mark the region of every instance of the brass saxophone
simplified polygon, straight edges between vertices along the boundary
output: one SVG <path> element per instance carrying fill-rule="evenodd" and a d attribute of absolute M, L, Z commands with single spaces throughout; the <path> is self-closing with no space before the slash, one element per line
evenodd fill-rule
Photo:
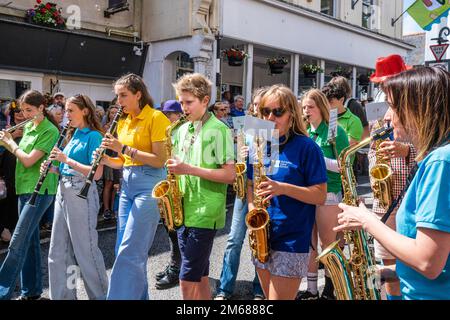
<path fill-rule="evenodd" d="M 317 260 L 323 263 L 330 275 L 336 292 L 336 296 L 338 300 L 380 300 L 381 296 L 380 291 L 373 282 L 374 279 L 373 274 L 376 266 L 371 249 L 369 248 L 366 233 L 362 230 L 356 231 L 345 231 L 344 236 L 350 250 L 350 259 L 347 259 L 339 246 L 339 240 L 329 246 L 318 256 Z M 356 188 L 356 182 L 351 161 L 352 156 L 360 149 L 374 141 L 387 138 L 392 131 L 392 128 L 383 128 L 378 130 L 370 137 L 353 146 L 348 147 L 342 151 L 339 157 L 341 176 L 344 193 L 344 197 L 343 202 L 348 205 L 357 206 L 358 202 Z"/>
<path fill-rule="evenodd" d="M 168 172 L 167 175 L 166 180 L 161 181 L 155 185 L 152 191 L 152 197 L 157 199 L 160 213 L 165 225 L 170 231 L 181 227 L 184 222 L 182 195 L 179 186 L 178 176 L 175 175 Z M 170 125 L 166 130 L 166 135 L 164 143 L 167 159 L 173 158 L 172 131 L 187 121 L 186 120 L 186 116 L 182 116 L 181 118 Z"/>
<path fill-rule="evenodd" d="M 245 144 L 245 132 L 241 129 L 237 136 L 237 162 L 235 165 L 236 175 L 236 179 L 233 185 L 233 188 L 237 195 L 239 199 L 244 200 L 246 196 L 246 183 L 245 175 L 247 171 L 247 166 L 245 160 L 241 156 L 241 149 Z"/>
<path fill-rule="evenodd" d="M 375 141 L 376 159 L 376 163 L 374 167 L 372 167 L 369 174 L 370 174 L 371 187 L 373 191 L 374 198 L 378 199 L 380 206 L 381 207 L 386 210 L 389 208 L 392 203 L 393 199 L 392 182 L 392 175 L 393 173 L 391 168 L 388 164 L 388 161 L 384 160 L 383 155 L 379 153 L 380 145 L 384 140 L 380 139 Z M 382 126 L 379 121 L 377 123 L 377 131 Z"/>
<path fill-rule="evenodd" d="M 266 208 L 269 206 L 269 203 L 263 201 L 263 197 L 257 195 L 257 193 L 260 183 L 266 180 L 265 169 L 263 161 L 263 155 L 261 141 L 257 136 L 256 141 L 256 152 L 257 158 L 255 163 L 253 166 L 254 170 L 253 183 L 254 197 L 253 202 L 256 207 L 246 215 L 245 221 L 249 231 L 249 242 L 253 257 L 262 263 L 267 262 L 269 257 L 269 228 L 270 218 Z"/>

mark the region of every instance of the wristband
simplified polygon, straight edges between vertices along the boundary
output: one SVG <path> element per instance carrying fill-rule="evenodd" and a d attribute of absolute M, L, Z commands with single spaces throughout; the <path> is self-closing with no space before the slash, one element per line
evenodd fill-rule
<path fill-rule="evenodd" d="M 124 144 L 121 151 L 122 154 L 125 154 L 126 149 L 128 146 Z"/>

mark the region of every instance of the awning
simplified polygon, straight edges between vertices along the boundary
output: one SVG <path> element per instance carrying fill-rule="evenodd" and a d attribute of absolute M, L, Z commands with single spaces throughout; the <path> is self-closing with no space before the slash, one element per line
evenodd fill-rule
<path fill-rule="evenodd" d="M 0 49 L 0 68 L 48 73 L 62 75 L 92 77 L 96 78 L 113 79 L 130 72 L 142 75 L 148 48 L 144 46 L 143 54 L 139 56 L 133 52 L 134 43 L 95 36 L 78 32 L 52 29 L 40 26 L 0 19 L 0 38 L 2 42 Z"/>

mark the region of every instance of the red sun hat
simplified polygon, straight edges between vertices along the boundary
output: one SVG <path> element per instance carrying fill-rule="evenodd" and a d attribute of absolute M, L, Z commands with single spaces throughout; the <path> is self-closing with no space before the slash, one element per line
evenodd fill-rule
<path fill-rule="evenodd" d="M 398 55 L 389 55 L 391 56 L 378 58 L 376 62 L 376 69 L 375 73 L 370 76 L 370 81 L 376 83 L 382 82 L 388 78 L 404 71 L 412 69 L 411 66 L 406 65 L 402 57 Z"/>

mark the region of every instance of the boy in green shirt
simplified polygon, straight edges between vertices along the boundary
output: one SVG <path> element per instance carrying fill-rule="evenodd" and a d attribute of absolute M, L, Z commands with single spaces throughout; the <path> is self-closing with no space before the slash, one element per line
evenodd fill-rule
<path fill-rule="evenodd" d="M 340 86 L 334 83 L 330 83 L 322 88 L 322 91 L 326 96 L 330 104 L 332 109 L 337 107 L 338 111 L 338 123 L 344 130 L 347 134 L 350 145 L 360 142 L 363 134 L 363 127 L 360 119 L 356 116 L 348 109 L 346 108 L 344 104 L 346 97 L 346 93 L 344 89 Z"/>
<path fill-rule="evenodd" d="M 212 83 L 201 74 L 187 74 L 178 80 L 174 87 L 188 121 L 177 130 L 174 141 L 174 150 L 177 157 L 167 160 L 167 167 L 170 172 L 180 177 L 180 188 L 183 195 L 184 225 L 177 231 L 182 261 L 180 273 L 180 283 L 183 299 L 188 300 L 211 300 L 208 277 L 209 273 L 209 258 L 217 229 L 223 228 L 225 224 L 225 209 L 227 184 L 232 184 L 235 178 L 234 149 L 231 133 L 227 126 L 207 111 L 210 100 Z"/>

